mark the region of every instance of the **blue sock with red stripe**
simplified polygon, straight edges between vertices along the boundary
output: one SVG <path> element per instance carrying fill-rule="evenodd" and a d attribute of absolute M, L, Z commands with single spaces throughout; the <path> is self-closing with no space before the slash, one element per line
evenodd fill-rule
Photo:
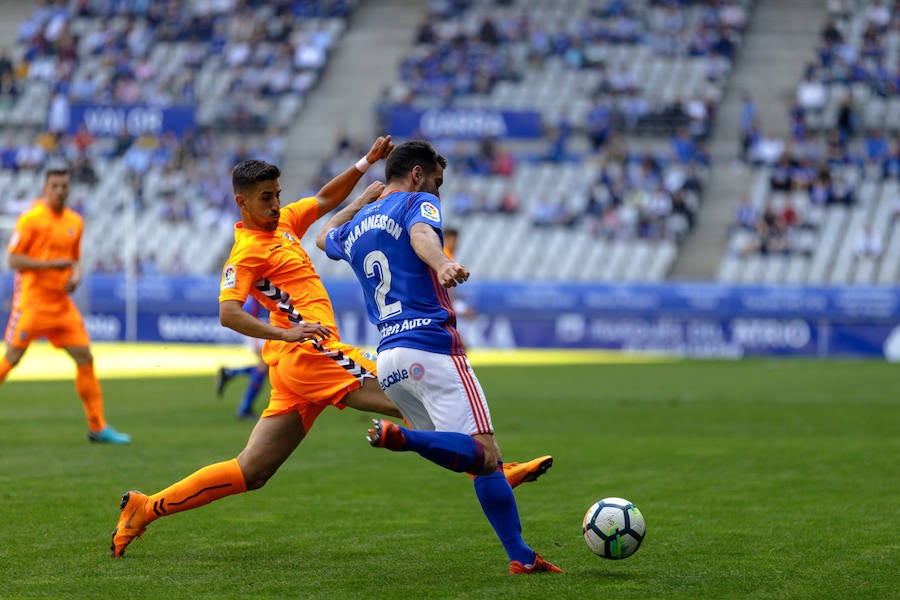
<path fill-rule="evenodd" d="M 512 489 L 506 479 L 502 469 L 502 465 L 498 465 L 497 470 L 489 475 L 481 475 L 474 478 L 474 486 L 476 494 L 485 514 L 507 552 L 510 561 L 516 560 L 525 565 L 532 564 L 534 560 L 534 552 L 524 541 L 521 534 L 521 526 L 516 502 Z"/>
<path fill-rule="evenodd" d="M 484 463 L 484 448 L 481 443 L 468 435 L 454 432 L 421 430 L 414 430 L 400 427 L 405 439 L 404 449 L 414 451 L 429 460 L 443 467 L 456 472 L 465 472 L 476 474 L 480 471 Z"/>

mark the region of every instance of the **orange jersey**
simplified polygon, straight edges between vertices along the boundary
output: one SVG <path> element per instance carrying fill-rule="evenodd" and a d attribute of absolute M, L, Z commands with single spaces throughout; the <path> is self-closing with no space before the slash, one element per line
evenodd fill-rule
<path fill-rule="evenodd" d="M 80 243 L 83 231 L 83 221 L 80 215 L 67 207 L 58 215 L 39 200 L 19 217 L 8 246 L 9 254 L 19 254 L 38 260 L 70 259 L 78 261 L 80 257 Z M 36 307 L 42 310 L 54 312 L 68 306 L 69 298 L 65 287 L 71 275 L 72 268 L 61 269 L 19 270 L 16 275 L 14 306 L 29 308 Z"/>
<path fill-rule="evenodd" d="M 330 339 L 339 341 L 333 307 L 319 276 L 314 269 L 308 256 L 299 241 L 318 216 L 318 204 L 314 198 L 304 198 L 281 209 L 279 224 L 275 232 L 248 230 L 240 223 L 235 224 L 235 242 L 222 273 L 219 302 L 234 300 L 244 303 L 248 295 L 253 295 L 270 313 L 270 324 L 288 330 L 301 321 L 320 322 L 335 333 Z M 271 365 L 296 344 L 267 339 L 264 349 L 264 359 Z"/>

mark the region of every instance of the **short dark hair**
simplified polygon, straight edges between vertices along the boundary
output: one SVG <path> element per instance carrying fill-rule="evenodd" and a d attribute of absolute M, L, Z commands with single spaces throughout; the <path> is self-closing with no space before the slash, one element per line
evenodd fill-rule
<path fill-rule="evenodd" d="M 244 160 L 237 164 L 232 171 L 232 183 L 234 194 L 245 194 L 250 191 L 253 186 L 262 181 L 271 181 L 280 177 L 281 171 L 277 166 L 261 160 Z"/>
<path fill-rule="evenodd" d="M 394 178 L 406 176 L 417 165 L 421 166 L 427 175 L 436 171 L 438 166 L 446 167 L 447 159 L 438 153 L 428 141 L 422 140 L 411 140 L 398 145 L 391 152 L 386 161 L 385 168 L 385 179 L 389 181 Z"/>
<path fill-rule="evenodd" d="M 45 169 L 44 180 L 45 184 L 49 179 L 50 177 L 59 175 L 64 176 L 69 176 L 69 171 L 68 164 L 62 161 L 53 160 L 49 163 Z"/>

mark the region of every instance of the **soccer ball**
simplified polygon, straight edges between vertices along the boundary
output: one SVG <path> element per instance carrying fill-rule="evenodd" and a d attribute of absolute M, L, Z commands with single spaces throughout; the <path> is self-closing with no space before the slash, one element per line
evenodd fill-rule
<path fill-rule="evenodd" d="M 589 508 L 583 519 L 583 534 L 587 545 L 595 554 L 608 559 L 623 559 L 635 553 L 644 539 L 646 528 L 644 517 L 638 508 L 632 503 L 622 498 L 610 497 L 598 501 Z"/>

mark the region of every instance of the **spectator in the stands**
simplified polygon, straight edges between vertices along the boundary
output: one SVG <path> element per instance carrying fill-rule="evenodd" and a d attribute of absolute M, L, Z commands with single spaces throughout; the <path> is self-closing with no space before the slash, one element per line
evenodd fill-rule
<path fill-rule="evenodd" d="M 755 135 L 758 133 L 757 126 L 758 111 L 754 102 L 750 94 L 746 92 L 743 95 L 742 100 L 739 124 L 740 146 L 740 160 L 747 160 L 750 147 L 754 140 Z"/>
<path fill-rule="evenodd" d="M 824 206 L 830 204 L 834 201 L 834 195 L 831 186 L 831 181 L 827 171 L 820 171 L 808 190 L 811 204 L 815 206 Z"/>
<path fill-rule="evenodd" d="M 9 55 L 9 50 L 3 47 L 0 51 L 0 112 L 5 112 L 12 108 L 19 94 L 19 90 L 16 81 L 15 67 Z"/>
<path fill-rule="evenodd" d="M 844 39 L 843 35 L 838 27 L 834 17 L 829 17 L 821 31 L 821 35 L 823 42 L 833 45 L 838 45 L 843 43 Z"/>
<path fill-rule="evenodd" d="M 784 151 L 770 170 L 770 189 L 773 191 L 788 191 L 792 189 L 793 185 L 792 177 L 795 165 L 787 151 Z"/>
<path fill-rule="evenodd" d="M 748 196 L 743 196 L 736 209 L 733 228 L 748 230 L 755 230 L 755 226 L 758 218 L 758 212 Z"/>
<path fill-rule="evenodd" d="M 870 259 L 874 260 L 880 258 L 883 250 L 883 243 L 880 235 L 875 233 L 870 223 L 866 223 L 858 235 L 854 251 L 856 257 L 861 260 Z"/>
<path fill-rule="evenodd" d="M 848 93 L 841 101 L 838 109 L 836 121 L 836 127 L 843 143 L 846 144 L 855 133 L 857 128 L 857 118 L 852 94 Z"/>
<path fill-rule="evenodd" d="M 888 156 L 890 148 L 887 140 L 883 132 L 880 128 L 869 128 L 866 133 L 864 138 L 865 158 L 866 164 L 874 164 L 881 165 Z"/>
<path fill-rule="evenodd" d="M 762 217 L 757 221 L 755 235 L 743 250 L 743 256 L 757 254 L 765 256 L 777 254 L 786 254 L 790 252 L 790 241 L 783 223 L 768 206 Z"/>
<path fill-rule="evenodd" d="M 606 144 L 612 131 L 612 114 L 608 106 L 602 102 L 596 102 L 588 114 L 586 126 L 592 145 L 594 151 L 599 152 Z"/>
<path fill-rule="evenodd" d="M 774 164 L 783 154 L 785 147 L 784 141 L 777 137 L 769 135 L 766 132 L 762 132 L 757 140 L 750 148 L 750 155 L 751 161 L 755 164 Z"/>
<path fill-rule="evenodd" d="M 821 112 L 824 108 L 827 98 L 826 90 L 821 80 L 816 77 L 813 66 L 808 66 L 806 75 L 797 90 L 797 101 L 800 107 L 806 111 L 817 113 Z"/>
<path fill-rule="evenodd" d="M 790 196 L 788 196 L 781 210 L 779 217 L 783 227 L 790 231 L 801 226 L 801 219 L 792 199 Z"/>
<path fill-rule="evenodd" d="M 842 173 L 836 173 L 832 179 L 832 203 L 842 204 L 848 206 L 855 204 L 856 199 L 855 195 L 855 191 L 853 186 Z"/>
<path fill-rule="evenodd" d="M 875 28 L 878 32 L 882 32 L 886 31 L 891 22 L 892 17 L 891 10 L 882 0 L 872 0 L 872 2 L 865 7 L 864 16 L 867 23 Z"/>
<path fill-rule="evenodd" d="M 900 140 L 896 137 L 891 140 L 889 148 L 889 152 L 881 164 L 881 173 L 883 179 L 900 179 Z"/>

